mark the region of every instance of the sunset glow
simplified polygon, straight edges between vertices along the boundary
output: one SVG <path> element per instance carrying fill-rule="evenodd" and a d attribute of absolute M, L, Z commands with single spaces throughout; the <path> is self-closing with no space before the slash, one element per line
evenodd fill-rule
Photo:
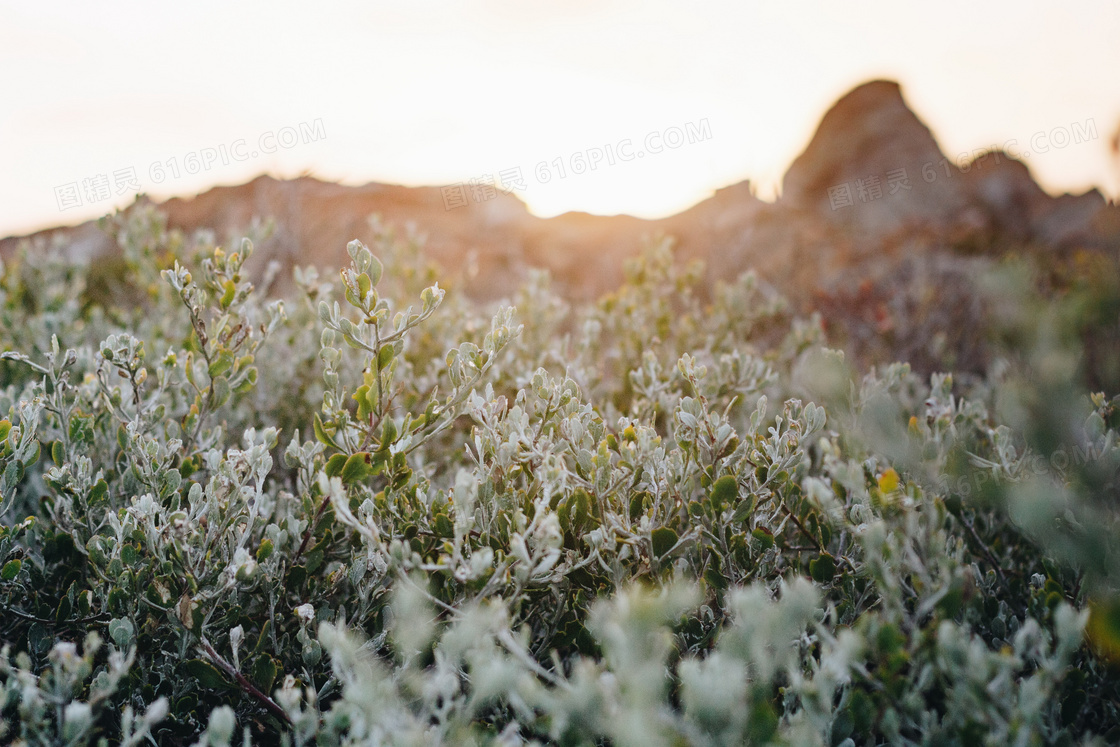
<path fill-rule="evenodd" d="M 930 126 L 946 154 L 966 153 L 1015 140 L 1023 151 L 1037 134 L 1075 126 L 1096 136 L 1025 158 L 1037 179 L 1051 192 L 1082 191 L 1095 184 L 1114 196 L 1120 189 L 1117 165 L 1107 146 L 1120 121 L 1120 8 L 1105 2 L 969 4 L 951 1 L 934 7 L 877 2 L 860 6 L 820 2 L 770 4 L 716 3 L 703 7 L 637 2 L 521 4 L 511 2 L 382 4 L 345 3 L 308 18 L 294 4 L 193 5 L 174 9 L 137 3 L 41 5 L 3 1 L 0 11 L 0 235 L 83 221 L 130 202 L 136 190 L 113 173 L 135 169 L 135 187 L 160 198 L 243 182 L 263 172 L 288 177 L 306 172 L 351 184 L 374 181 L 412 185 L 443 185 L 492 178 L 520 167 L 526 187 L 514 192 L 543 217 L 571 210 L 659 217 L 684 209 L 720 187 L 750 178 L 761 197 L 774 197 L 785 169 L 804 146 L 826 108 L 845 91 L 870 78 L 898 79 L 911 107 Z M 112 195 L 61 207 L 55 188 L 106 175 Z M 658 151 L 645 147 L 646 136 L 690 128 L 711 135 Z M 286 129 L 313 135 L 270 153 L 260 139 Z M 607 158 L 624 140 L 632 144 L 633 159 Z"/>

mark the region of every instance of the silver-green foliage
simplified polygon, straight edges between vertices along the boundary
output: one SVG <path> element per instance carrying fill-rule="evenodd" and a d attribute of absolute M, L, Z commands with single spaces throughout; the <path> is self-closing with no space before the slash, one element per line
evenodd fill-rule
<path fill-rule="evenodd" d="M 1115 401 L 1080 399 L 1066 413 L 1079 464 L 1039 463 L 1039 441 L 1001 425 L 995 408 L 1012 377 L 962 388 L 945 375 L 924 384 L 902 364 L 856 379 L 839 352 L 826 350 L 817 319 L 797 320 L 751 273 L 700 298 L 696 268 L 678 271 L 667 243 L 655 243 L 629 266 L 626 284 L 598 304 L 571 308 L 534 275 L 512 306 L 486 311 L 439 287 L 415 246 L 381 235 L 377 256 L 357 241 L 336 285 L 300 268 L 288 303 L 260 297 L 245 268 L 253 243 L 227 253 L 203 235 L 191 241 L 165 230 L 157 214 L 136 210 L 118 219 L 123 271 L 138 301 L 119 307 L 90 291 L 88 270 L 41 246 L 6 266 L 0 285 L 1 384 L 0 483 L 6 525 L 0 529 L 3 731 L 26 744 L 116 742 L 344 744 L 866 744 L 1032 744 L 1087 739 L 1120 719 L 1108 657 L 1116 655 L 1115 508 L 1097 499 L 1118 459 Z"/>

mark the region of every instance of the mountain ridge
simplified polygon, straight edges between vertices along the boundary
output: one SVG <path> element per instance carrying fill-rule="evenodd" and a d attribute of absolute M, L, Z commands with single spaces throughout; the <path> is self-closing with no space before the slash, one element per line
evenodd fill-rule
<path fill-rule="evenodd" d="M 242 185 L 215 187 L 191 197 L 174 197 L 155 205 L 167 215 L 169 227 L 187 231 L 213 229 L 220 240 L 232 239 L 257 219 L 274 218 L 277 229 L 257 254 L 287 264 L 334 266 L 345 261 L 345 244 L 353 238 L 371 240 L 370 216 L 377 213 L 384 224 L 420 226 L 431 258 L 454 272 L 472 264 L 463 289 L 482 300 L 510 294 L 531 267 L 548 269 L 562 293 L 574 298 L 592 298 L 615 287 L 621 279 L 622 259 L 637 253 L 647 237 L 663 234 L 675 237 L 681 258 L 705 260 L 711 282 L 753 268 L 788 294 L 805 299 L 844 284 L 853 273 L 881 278 L 906 259 L 941 252 L 958 255 L 999 253 L 1012 244 L 1041 246 L 1050 251 L 1120 247 L 1120 210 L 1094 190 L 1078 195 L 1050 196 L 1035 182 L 1027 165 L 998 150 L 959 167 L 943 154 L 932 132 L 909 107 L 897 82 L 875 79 L 846 93 L 824 114 L 811 140 L 784 175 L 782 195 L 772 204 L 755 197 L 748 180 L 724 187 L 684 211 L 658 220 L 625 215 L 601 216 L 573 211 L 549 218 L 535 217 L 517 197 L 499 192 L 489 199 L 448 210 L 440 187 L 408 187 L 374 182 L 351 187 L 306 176 L 280 180 L 264 174 Z M 90 221 L 75 227 L 42 230 L 29 236 L 0 239 L 0 256 L 9 257 L 21 241 L 46 241 L 55 235 L 73 243 L 73 252 L 90 258 L 114 251 L 114 242 Z"/>

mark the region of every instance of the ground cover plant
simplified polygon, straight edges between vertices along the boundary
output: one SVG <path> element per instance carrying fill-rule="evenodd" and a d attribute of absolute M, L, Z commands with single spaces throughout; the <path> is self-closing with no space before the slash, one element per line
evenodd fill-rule
<path fill-rule="evenodd" d="M 30 246 L 3 267 L 0 286 L 0 634 L 0 733 L 13 744 L 612 744 L 1106 744 L 1120 740 L 1120 597 L 1117 534 L 1120 398 L 1083 387 L 1085 318 L 1116 319 L 1114 289 L 1070 281 L 1062 294 L 1038 295 L 1020 264 L 993 275 L 996 322 L 982 330 L 998 353 L 986 377 L 918 376 L 903 362 L 867 368 L 830 346 L 819 319 L 800 317 L 750 272 L 715 288 L 699 288 L 700 271 L 674 262 L 670 241 L 652 241 L 616 292 L 589 306 L 570 306 L 537 274 L 504 305 L 486 310 L 441 287 L 417 242 L 382 232 L 372 248 L 355 241 L 337 277 L 297 267 L 291 292 L 277 298 L 275 265 L 250 279 L 251 240 L 219 248 L 211 236 L 169 232 L 157 211 L 137 208 L 112 219 L 120 248 L 110 292 L 103 264 L 68 261 L 64 247 Z"/>

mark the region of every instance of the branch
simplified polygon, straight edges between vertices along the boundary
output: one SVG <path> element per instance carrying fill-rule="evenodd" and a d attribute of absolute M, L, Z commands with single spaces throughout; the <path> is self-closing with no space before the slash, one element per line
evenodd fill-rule
<path fill-rule="evenodd" d="M 292 722 L 284 710 L 269 696 L 258 689 L 217 652 L 213 648 L 206 640 L 202 639 L 200 646 L 208 657 L 216 664 L 229 676 L 234 679 L 245 692 L 261 702 L 269 712 L 290 726 Z"/>

